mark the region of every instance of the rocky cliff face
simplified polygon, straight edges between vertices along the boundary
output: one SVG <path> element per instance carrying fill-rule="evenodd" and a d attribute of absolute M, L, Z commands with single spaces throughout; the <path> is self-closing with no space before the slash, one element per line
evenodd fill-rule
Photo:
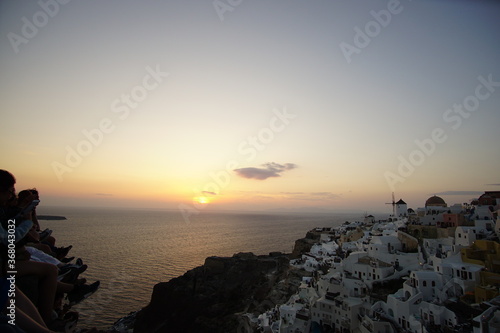
<path fill-rule="evenodd" d="M 313 245 L 319 241 L 320 237 L 320 233 L 319 233 L 312 231 L 307 232 L 307 233 L 305 238 L 302 238 L 295 241 L 295 243 L 293 251 L 291 255 L 292 260 L 293 259 L 300 258 L 302 254 L 309 252 L 312 246 Z"/>
<path fill-rule="evenodd" d="M 157 284 L 154 288 L 151 301 L 149 305 L 137 313 L 134 326 L 134 332 L 139 333 L 172 332 L 194 332 L 198 333 L 209 332 L 251 332 L 255 329 L 244 314 L 249 313 L 259 314 L 271 308 L 276 304 L 280 304 L 286 302 L 290 296 L 296 292 L 302 278 L 306 273 L 290 267 L 288 256 L 280 253 L 272 253 L 268 256 L 257 256 L 250 253 L 240 253 L 228 258 L 214 257 L 207 258 L 204 265 L 189 271 L 182 276 L 163 283 Z"/>

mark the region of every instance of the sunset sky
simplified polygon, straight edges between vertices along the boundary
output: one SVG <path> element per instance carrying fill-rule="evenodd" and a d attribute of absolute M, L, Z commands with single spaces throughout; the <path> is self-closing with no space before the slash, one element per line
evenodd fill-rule
<path fill-rule="evenodd" d="M 51 0 L 29 1 L 6 0 L 0 2 L 0 151 L 2 155 L 0 169 L 10 170 L 17 178 L 16 190 L 37 186 L 45 205 L 67 205 L 179 209 L 276 210 L 289 211 L 388 210 L 392 191 L 414 208 L 423 206 L 426 198 L 437 193 L 449 204 L 466 202 L 487 190 L 500 190 L 500 3 L 496 1 L 435 0 L 409 1 L 262 1 L 240 0 L 193 1 L 85 1 Z"/>

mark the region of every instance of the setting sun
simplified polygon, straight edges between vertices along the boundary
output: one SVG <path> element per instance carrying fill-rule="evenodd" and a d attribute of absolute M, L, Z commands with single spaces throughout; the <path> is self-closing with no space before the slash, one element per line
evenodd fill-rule
<path fill-rule="evenodd" d="M 207 204 L 209 203 L 209 199 L 207 197 L 201 196 L 200 197 L 196 197 L 195 196 L 194 201 L 201 204 Z"/>

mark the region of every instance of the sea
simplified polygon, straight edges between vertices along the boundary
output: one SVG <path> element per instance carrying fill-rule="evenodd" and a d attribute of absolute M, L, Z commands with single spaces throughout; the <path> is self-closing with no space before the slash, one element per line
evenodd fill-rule
<path fill-rule="evenodd" d="M 187 271 L 203 264 L 205 259 L 210 256 L 230 256 L 239 252 L 252 252 L 257 255 L 266 254 L 273 251 L 288 253 L 292 252 L 295 240 L 304 237 L 309 230 L 318 227 L 335 227 L 346 221 L 362 220 L 363 216 L 359 213 L 313 214 L 260 213 L 240 212 L 218 212 L 202 211 L 185 219 L 180 211 L 170 211 L 129 209 L 52 207 L 41 206 L 37 209 L 38 215 L 52 215 L 65 216 L 67 220 L 40 220 L 41 229 L 50 228 L 58 246 L 73 246 L 68 256 L 82 259 L 89 269 L 80 275 L 86 278 L 89 283 L 100 280 L 100 288 L 96 293 L 72 308 L 80 313 L 79 327 L 96 327 L 102 329 L 108 329 L 119 319 L 131 312 L 139 310 L 149 303 L 154 285 L 182 275 Z"/>

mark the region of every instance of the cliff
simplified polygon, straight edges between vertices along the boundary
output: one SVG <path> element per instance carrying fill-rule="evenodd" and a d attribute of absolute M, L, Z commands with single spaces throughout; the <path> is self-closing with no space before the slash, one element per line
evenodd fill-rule
<path fill-rule="evenodd" d="M 309 252 L 312 246 L 313 245 L 319 241 L 320 237 L 320 233 L 313 231 L 308 231 L 305 238 L 302 238 L 295 241 L 294 248 L 291 255 L 291 259 L 293 259 L 300 258 L 302 254 Z"/>
<path fill-rule="evenodd" d="M 230 257 L 210 257 L 206 259 L 204 265 L 193 269 L 183 275 L 170 281 L 157 284 L 154 288 L 150 304 L 138 312 L 135 317 L 134 332 L 138 333 L 173 332 L 194 332 L 198 333 L 209 332 L 253 332 L 254 328 L 244 313 L 252 313 L 257 315 L 279 304 L 286 302 L 297 290 L 303 276 L 308 273 L 296 269 L 289 266 L 289 259 L 287 255 L 279 253 L 272 253 L 267 256 L 257 256 L 251 253 L 240 253 Z"/>

